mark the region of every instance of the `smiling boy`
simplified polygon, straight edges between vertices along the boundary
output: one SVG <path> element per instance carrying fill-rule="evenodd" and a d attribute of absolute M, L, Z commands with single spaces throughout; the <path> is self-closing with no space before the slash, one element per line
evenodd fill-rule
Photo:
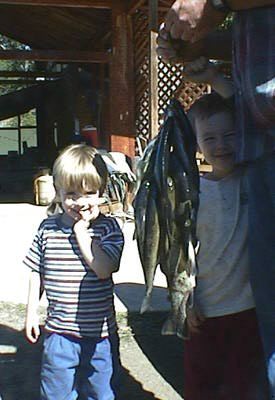
<path fill-rule="evenodd" d="M 207 162 L 212 165 L 212 172 L 201 177 L 200 194 L 200 203 L 197 222 L 197 235 L 200 242 L 200 247 L 197 259 L 198 269 L 194 294 L 194 309 L 189 310 L 187 320 L 191 338 L 185 342 L 184 353 L 184 399 L 189 400 L 209 399 L 214 400 L 227 399 L 252 400 L 267 399 L 266 384 L 263 370 L 264 360 L 251 286 L 249 277 L 248 238 L 248 212 L 246 180 L 246 169 L 235 164 L 236 153 L 235 117 L 230 100 L 214 93 L 204 96 L 195 103 L 189 112 L 190 120 L 195 132 L 200 150 L 204 155 Z M 214 78 L 213 67 L 202 62 L 201 71 L 212 68 L 211 73 Z M 218 88 L 222 86 L 220 78 Z"/>
<path fill-rule="evenodd" d="M 102 201 L 101 197 L 106 186 L 107 170 L 104 161 L 94 148 L 84 145 L 73 145 L 64 149 L 56 160 L 53 167 L 53 175 L 56 192 L 56 199 L 61 205 L 62 212 L 50 216 L 42 222 L 24 262 L 31 269 L 25 331 L 27 339 L 32 343 L 37 342 L 40 334 L 37 312 L 40 294 L 44 289 L 49 303 L 47 313 L 41 373 L 41 400 L 75 399 L 79 396 L 84 400 L 100 399 L 107 400 L 115 399 L 120 366 L 118 344 L 117 329 L 113 299 L 113 288 L 112 273 L 118 270 L 124 242 L 122 231 L 115 219 L 101 214 L 98 206 Z"/>

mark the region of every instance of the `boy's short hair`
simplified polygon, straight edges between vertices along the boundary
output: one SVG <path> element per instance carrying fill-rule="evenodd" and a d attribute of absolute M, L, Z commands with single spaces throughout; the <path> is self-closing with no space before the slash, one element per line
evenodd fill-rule
<path fill-rule="evenodd" d="M 59 155 L 54 163 L 52 173 L 56 190 L 62 189 L 67 190 L 76 190 L 80 192 L 84 190 L 94 191 L 98 191 L 101 196 L 106 188 L 108 173 L 106 165 L 103 159 L 96 149 L 90 146 L 83 144 L 78 144 L 74 145 L 71 145 L 65 148 Z"/>
<path fill-rule="evenodd" d="M 196 122 L 198 119 L 202 120 L 210 117 L 215 114 L 222 112 L 228 112 L 232 114 L 234 113 L 234 102 L 233 97 L 226 99 L 222 97 L 218 94 L 216 92 L 212 92 L 212 93 L 204 95 L 195 102 L 192 106 L 188 112 L 188 116 L 192 126 L 195 132 L 197 131 L 196 126 Z"/>

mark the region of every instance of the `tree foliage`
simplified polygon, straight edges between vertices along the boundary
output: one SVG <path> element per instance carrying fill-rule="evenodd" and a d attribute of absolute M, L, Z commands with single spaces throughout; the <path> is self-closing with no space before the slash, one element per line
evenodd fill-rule
<path fill-rule="evenodd" d="M 0 71 L 33 71 L 36 67 L 35 62 L 31 61 L 9 60 L 0 60 Z M 3 50 L 30 50 L 29 46 L 26 45 L 7 37 L 3 35 L 0 35 L 0 48 Z M 9 84 L 0 84 L 0 96 L 12 92 L 22 89 L 28 86 L 27 84 L 15 84 L 17 83 Z M 21 125 L 36 125 L 35 115 L 32 111 L 21 116 Z M 1 122 L 1 126 L 18 127 L 18 117 L 14 117 Z"/>
<path fill-rule="evenodd" d="M 228 14 L 226 18 L 220 26 L 219 29 L 224 30 L 230 29 L 232 26 L 234 15 L 234 13 L 229 13 L 231 14 Z"/>
<path fill-rule="evenodd" d="M 18 71 L 25 71 L 34 70 L 35 68 L 35 63 L 32 61 L 6 60 L 0 60 L 0 70 L 11 71 L 15 70 Z M 3 50 L 30 50 L 30 47 L 26 45 L 7 37 L 3 35 L 0 35 L 0 48 Z"/>

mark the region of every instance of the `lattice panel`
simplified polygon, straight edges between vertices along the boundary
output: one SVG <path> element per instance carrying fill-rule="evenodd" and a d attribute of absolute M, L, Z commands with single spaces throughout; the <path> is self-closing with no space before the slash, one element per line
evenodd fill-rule
<path fill-rule="evenodd" d="M 208 85 L 202 84 L 199 85 L 192 82 L 183 81 L 183 82 L 175 93 L 175 97 L 178 98 L 181 102 L 185 110 L 188 110 L 196 100 L 200 98 L 204 93 L 210 93 L 211 89 L 212 88 Z"/>
<path fill-rule="evenodd" d="M 183 81 L 182 76 L 182 65 L 172 65 L 166 64 L 159 59 L 158 66 L 158 96 L 159 112 L 159 116 L 161 116 L 167 105 L 170 99 L 175 96 L 176 91 L 178 90 Z"/>
<path fill-rule="evenodd" d="M 135 104 L 136 126 L 136 135 L 144 148 L 149 138 L 149 82 L 149 39 L 148 16 L 148 11 L 145 7 L 137 11 L 133 16 L 134 59 L 135 73 Z M 197 85 L 193 83 L 184 81 L 182 77 L 182 70 L 183 66 L 178 64 L 174 65 L 166 64 L 159 59 L 158 68 L 158 106 L 159 124 L 161 124 L 164 111 L 172 97 L 178 98 L 187 110 L 197 98 L 201 97 L 202 94 L 209 91 L 208 85 Z M 165 13 L 162 6 L 162 10 L 159 17 L 161 22 Z"/>
<path fill-rule="evenodd" d="M 149 117 L 149 72 L 148 49 L 149 44 L 148 27 L 148 16 L 144 13 L 139 11 L 134 14 L 133 19 L 134 56 L 135 80 L 135 98 L 136 132 L 137 136 L 146 137 L 148 136 Z"/>

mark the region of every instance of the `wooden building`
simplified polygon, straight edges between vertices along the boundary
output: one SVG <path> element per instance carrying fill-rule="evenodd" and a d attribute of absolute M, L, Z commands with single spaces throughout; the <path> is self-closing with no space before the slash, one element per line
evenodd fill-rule
<path fill-rule="evenodd" d="M 85 125 L 96 125 L 99 121 L 101 126 L 97 128 L 103 144 L 114 150 L 124 151 L 130 155 L 134 155 L 134 145 L 135 129 L 134 118 L 133 43 L 131 18 L 134 2 L 115 0 L 89 0 L 43 1 L 39 0 L 31 1 L 19 1 L 0 1 L 0 33 L 29 46 L 31 50 L 26 51 L 18 50 L 0 50 L 0 59 L 27 60 L 34 60 L 40 62 L 57 62 L 69 65 L 74 72 L 55 87 L 55 83 L 45 86 L 44 102 L 40 100 L 37 88 L 30 88 L 23 99 L 34 98 L 34 106 L 39 99 L 38 112 L 41 122 L 38 128 L 38 144 L 46 150 L 51 150 L 53 131 L 53 124 L 57 117 L 53 115 L 56 107 L 62 107 L 65 114 L 62 119 L 62 110 L 58 111 L 62 126 L 59 143 L 61 147 L 69 142 L 73 125 L 73 116 L 79 113 L 80 129 Z M 85 114 L 85 110 L 89 105 L 81 104 L 81 94 L 76 86 L 79 70 L 86 71 L 91 74 L 90 82 L 94 103 L 101 99 L 101 120 L 98 116 L 93 116 L 95 120 L 89 120 L 89 112 Z M 3 99 L 1 103 L 5 103 L 7 99 Z M 55 102 L 55 106 L 49 108 Z"/>
<path fill-rule="evenodd" d="M 86 125 L 94 125 L 97 129 L 99 146 L 114 151 L 120 151 L 133 158 L 138 149 L 142 150 L 149 139 L 157 134 L 163 110 L 172 96 L 177 96 L 186 107 L 205 90 L 205 86 L 197 86 L 182 81 L 180 65 L 165 65 L 158 59 L 155 51 L 157 30 L 160 23 L 173 1 L 166 0 L 0 0 L 0 33 L 29 46 L 29 50 L 0 49 L 0 60 L 25 60 L 36 61 L 38 65 L 48 63 L 66 64 L 67 68 L 54 77 L 46 71 L 42 83 L 37 81 L 37 75 L 33 72 L 1 71 L 7 78 L 15 75 L 19 79 L 33 79 L 33 85 L 17 93 L 0 97 L 0 120 L 36 107 L 37 123 L 37 146 L 42 153 L 52 160 L 56 153 L 56 136 L 58 149 L 69 144 L 76 129 L 76 120 L 81 132 Z"/>

